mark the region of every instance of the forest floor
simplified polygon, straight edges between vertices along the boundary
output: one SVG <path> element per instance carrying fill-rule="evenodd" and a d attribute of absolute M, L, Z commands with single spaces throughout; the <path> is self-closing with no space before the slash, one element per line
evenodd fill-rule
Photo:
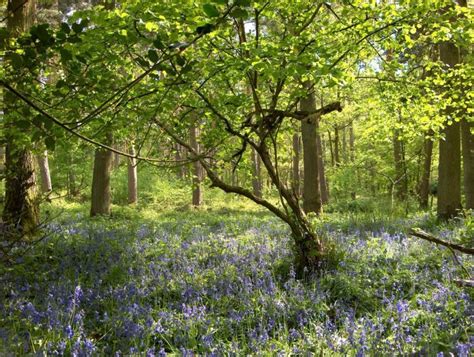
<path fill-rule="evenodd" d="M 467 357 L 474 345 L 472 325 L 472 288 L 458 287 L 453 280 L 466 278 L 465 269 L 472 271 L 473 259 L 459 254 L 457 263 L 450 251 L 406 235 L 407 229 L 416 226 L 426 229 L 447 240 L 472 233 L 472 219 L 441 226 L 435 225 L 433 216 L 416 213 L 408 218 L 391 218 L 382 213 L 328 214 L 315 224 L 339 249 L 339 263 L 326 269 L 323 274 L 297 281 L 292 266 L 292 252 L 288 231 L 284 225 L 268 214 L 238 201 L 214 209 L 154 211 L 150 209 L 115 208 L 113 218 L 87 218 L 87 205 L 58 201 L 45 208 L 55 218 L 46 225 L 47 237 L 9 265 L 0 266 L 0 355 L 46 354 L 51 355 L 134 355 L 159 356 L 167 354 L 192 355 L 299 355 L 306 352 L 322 355 L 434 355 L 450 352 Z"/>

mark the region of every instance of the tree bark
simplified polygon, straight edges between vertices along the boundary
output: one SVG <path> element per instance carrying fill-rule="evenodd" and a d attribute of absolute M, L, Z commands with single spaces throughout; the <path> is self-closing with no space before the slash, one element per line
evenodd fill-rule
<path fill-rule="evenodd" d="M 186 150 L 178 144 L 175 144 L 175 159 L 179 166 L 177 170 L 177 178 L 183 181 L 186 177 L 186 165 L 183 164 L 183 162 L 185 155 L 183 155 L 183 151 Z"/>
<path fill-rule="evenodd" d="M 295 197 L 299 198 L 301 193 L 300 169 L 300 149 L 301 145 L 300 136 L 298 133 L 294 133 L 292 139 L 293 152 L 292 163 L 292 189 L 294 193 Z"/>
<path fill-rule="evenodd" d="M 102 215 L 110 215 L 111 196 L 110 187 L 110 175 L 113 157 L 112 152 L 106 149 L 100 148 L 95 149 L 92 187 L 91 200 L 91 209 L 90 214 L 91 216 Z M 112 139 L 110 133 L 107 139 L 110 146 Z"/>
<path fill-rule="evenodd" d="M 304 175 L 303 190 L 303 208 L 306 213 L 312 212 L 318 214 L 320 214 L 322 210 L 320 187 L 318 168 L 318 161 L 316 137 L 316 123 L 311 120 L 305 119 L 301 121 L 301 126 L 303 149 Z M 316 110 L 316 105 L 314 93 L 308 93 L 306 97 L 302 98 L 300 104 L 301 110 L 311 112 Z M 306 82 L 305 85 L 308 90 L 310 87 L 310 83 Z"/>
<path fill-rule="evenodd" d="M 120 154 L 113 152 L 113 169 L 115 170 L 119 168 L 120 164 L 121 158 Z M 116 150 L 119 149 L 119 145 L 114 145 L 114 147 Z"/>
<path fill-rule="evenodd" d="M 36 229 L 39 221 L 39 208 L 36 201 L 35 178 L 33 156 L 28 148 L 17 144 L 17 135 L 24 135 L 15 126 L 18 108 L 23 105 L 19 99 L 7 90 L 4 94 L 4 111 L 5 124 L 4 128 L 5 150 L 5 172 L 6 176 L 5 187 L 5 198 L 2 218 L 5 225 L 13 228 L 21 234 L 29 234 Z M 36 2 L 32 0 L 26 2 L 21 0 L 9 0 L 7 6 L 7 31 L 9 39 L 13 39 L 29 29 L 34 21 Z M 6 63 L 10 61 L 11 55 L 8 51 L 5 55 Z"/>
<path fill-rule="evenodd" d="M 438 199 L 437 214 L 439 219 L 446 220 L 455 216 L 461 208 L 461 180 L 460 145 L 460 127 L 459 122 L 452 121 L 451 125 L 447 124 L 443 131 L 444 137 L 440 142 L 439 149 L 438 184 Z M 459 63 L 459 51 L 453 43 L 445 42 L 440 45 L 440 59 L 448 68 L 452 68 Z M 445 115 L 448 116 L 453 112 L 452 106 L 445 109 Z"/>
<path fill-rule="evenodd" d="M 317 149 L 318 169 L 318 173 L 320 185 L 321 199 L 322 204 L 327 204 L 329 201 L 329 190 L 327 181 L 325 173 L 325 167 L 322 143 L 319 126 L 319 120 L 315 120 L 316 128 L 316 143 Z"/>
<path fill-rule="evenodd" d="M 52 185 L 50 173 L 48 156 L 48 152 L 46 150 L 42 153 L 37 155 L 38 166 L 39 166 L 41 178 L 41 187 L 42 193 L 47 193 L 51 191 L 52 191 Z"/>
<path fill-rule="evenodd" d="M 465 117 L 461 122 L 462 147 L 463 155 L 463 164 L 464 184 L 465 206 L 466 209 L 474 209 L 474 133 L 473 135 L 474 126 L 473 122 L 468 122 Z"/>
<path fill-rule="evenodd" d="M 203 201 L 202 183 L 203 173 L 202 163 L 198 160 L 194 160 L 193 165 L 192 192 L 192 205 L 196 207 L 201 206 Z M 199 129 L 197 125 L 193 125 L 190 129 L 190 145 L 197 154 L 201 153 L 198 141 L 199 133 Z"/>
<path fill-rule="evenodd" d="M 128 158 L 128 196 L 128 204 L 136 204 L 138 201 L 138 187 L 137 164 L 137 160 L 134 158 Z M 136 155 L 135 146 L 131 142 L 129 150 L 130 155 Z"/>
<path fill-rule="evenodd" d="M 253 191 L 254 195 L 260 198 L 262 197 L 262 185 L 261 170 L 260 165 L 261 167 L 260 159 L 257 151 L 256 151 L 253 147 L 251 151 L 252 171 L 252 183 Z"/>
<path fill-rule="evenodd" d="M 423 148 L 423 157 L 422 172 L 420 181 L 419 186 L 419 200 L 420 208 L 424 209 L 428 208 L 430 188 L 430 180 L 431 170 L 432 154 L 433 148 L 432 131 L 429 136 L 424 139 Z"/>
<path fill-rule="evenodd" d="M 328 140 L 330 152 L 331 162 L 332 167 L 336 166 L 335 165 L 335 160 L 334 156 L 333 143 L 332 139 L 331 132 L 332 131 L 328 130 Z"/>

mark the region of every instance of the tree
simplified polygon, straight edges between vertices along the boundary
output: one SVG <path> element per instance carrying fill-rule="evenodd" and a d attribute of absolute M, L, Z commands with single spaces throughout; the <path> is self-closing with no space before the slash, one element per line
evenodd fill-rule
<path fill-rule="evenodd" d="M 28 234 L 37 227 L 39 219 L 39 208 L 36 199 L 35 185 L 36 181 L 35 177 L 33 156 L 22 134 L 18 125 L 24 116 L 31 115 L 29 108 L 8 90 L 4 97 L 4 112 L 5 122 L 4 126 L 5 152 L 6 156 L 5 167 L 6 180 L 5 185 L 5 198 L 2 219 L 7 226 L 13 227 L 23 234 Z M 34 22 L 36 1 L 9 0 L 7 8 L 7 31 L 9 39 L 14 39 L 29 29 Z M 14 60 L 19 57 L 15 52 L 9 51 L 6 55 L 6 62 L 14 65 Z"/>
<path fill-rule="evenodd" d="M 438 186 L 438 197 L 437 214 L 439 219 L 445 220 L 456 216 L 461 208 L 461 172 L 460 131 L 460 126 L 459 122 L 451 118 L 445 122 L 445 126 L 442 132 L 443 136 L 439 144 Z M 447 71 L 453 70 L 455 66 L 460 63 L 459 50 L 454 43 L 445 41 L 439 45 L 440 60 L 444 63 Z M 455 109 L 452 105 L 448 105 L 444 111 L 444 115 L 448 117 L 455 115 Z"/>
<path fill-rule="evenodd" d="M 304 176 L 303 183 L 303 207 L 305 212 L 308 213 L 312 212 L 318 214 L 320 214 L 322 210 L 322 206 L 319 173 L 319 166 L 317 140 L 317 120 L 311 120 L 309 118 L 301 121 L 301 128 L 303 148 Z M 311 112 L 316 111 L 316 105 L 314 93 L 310 92 L 307 97 L 301 98 L 300 107 L 302 111 Z M 312 87 L 310 83 L 306 82 L 305 86 L 308 90 Z"/>
<path fill-rule="evenodd" d="M 424 209 L 428 208 L 428 202 L 430 190 L 430 181 L 431 169 L 433 146 L 433 139 L 432 137 L 433 133 L 429 133 L 423 140 L 422 161 L 422 171 L 418 189 L 420 208 Z"/>
<path fill-rule="evenodd" d="M 38 166 L 39 166 L 41 178 L 41 189 L 43 193 L 47 193 L 51 191 L 52 191 L 52 186 L 49 166 L 48 153 L 46 149 L 44 152 L 37 155 Z"/>
<path fill-rule="evenodd" d="M 135 146 L 132 141 L 129 148 L 129 153 L 132 157 L 128 157 L 128 164 L 127 168 L 128 176 L 128 204 L 136 204 L 138 201 L 138 185 L 137 164 Z"/>
<path fill-rule="evenodd" d="M 203 201 L 203 190 L 202 186 L 203 174 L 202 161 L 195 159 L 193 160 L 192 183 L 192 206 L 198 207 L 202 205 Z M 197 122 L 191 126 L 189 131 L 190 145 L 196 157 L 200 155 L 200 146 L 198 141 L 199 135 L 199 128 Z"/>
<path fill-rule="evenodd" d="M 292 189 L 296 197 L 299 198 L 301 194 L 301 190 L 300 167 L 300 159 L 301 139 L 299 133 L 294 133 L 292 137 L 293 156 L 292 159 Z"/>
<path fill-rule="evenodd" d="M 110 182 L 110 178 L 113 156 L 112 152 L 110 150 L 102 148 L 96 148 L 94 155 L 94 162 L 91 195 L 91 207 L 90 214 L 91 216 L 102 215 L 110 215 L 111 197 Z M 111 146 L 112 142 L 111 135 L 109 133 L 107 144 Z"/>

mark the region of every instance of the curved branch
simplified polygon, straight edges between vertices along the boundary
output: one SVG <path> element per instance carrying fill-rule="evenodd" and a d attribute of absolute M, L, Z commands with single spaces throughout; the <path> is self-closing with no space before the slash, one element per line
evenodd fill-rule
<path fill-rule="evenodd" d="M 20 99 L 26 104 L 42 115 L 49 119 L 54 123 L 73 135 L 89 143 L 126 157 L 127 157 L 150 162 L 162 162 L 164 161 L 155 158 L 151 158 L 131 155 L 125 152 L 116 149 L 112 147 L 99 142 L 92 139 L 81 134 L 70 128 L 59 120 L 41 108 L 39 106 L 24 95 L 2 80 L 0 80 L 0 85 L 12 93 Z"/>

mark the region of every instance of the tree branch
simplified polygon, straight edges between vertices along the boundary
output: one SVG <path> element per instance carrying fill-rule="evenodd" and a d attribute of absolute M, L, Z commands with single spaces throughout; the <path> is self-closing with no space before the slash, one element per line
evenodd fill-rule
<path fill-rule="evenodd" d="M 422 239 L 430 242 L 444 246 L 450 249 L 456 250 L 463 253 L 471 255 L 474 255 L 474 249 L 462 246 L 442 240 L 435 237 L 426 232 L 419 230 L 411 229 L 409 233 L 411 235 Z"/>

